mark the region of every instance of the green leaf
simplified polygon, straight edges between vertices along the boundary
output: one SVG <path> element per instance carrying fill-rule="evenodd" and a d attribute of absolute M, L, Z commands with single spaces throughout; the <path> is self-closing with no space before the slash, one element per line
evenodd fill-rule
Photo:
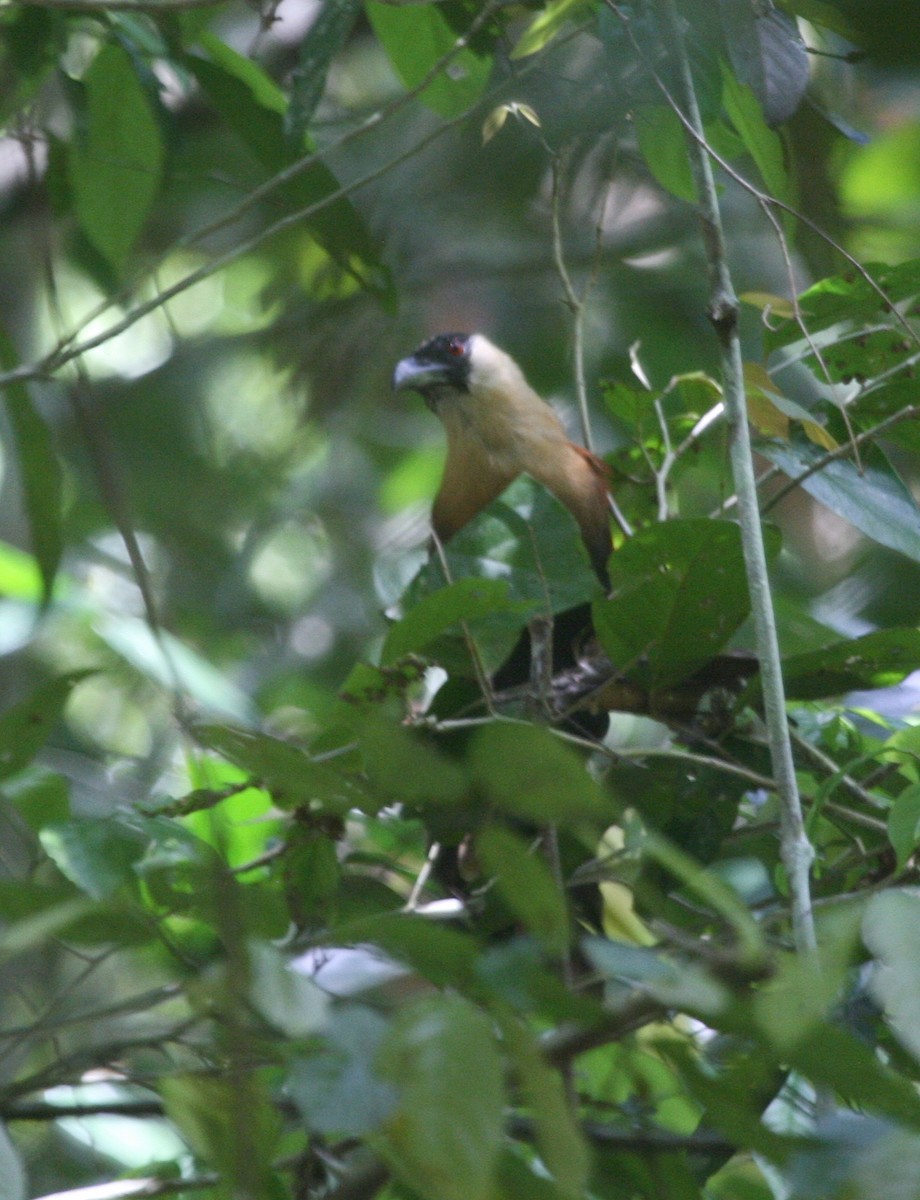
<path fill-rule="evenodd" d="M 69 929 L 86 916 L 94 912 L 94 905 L 89 899 L 81 897 L 67 900 L 37 912 L 5 928 L 0 934 L 0 963 L 35 948 L 47 946 L 49 939 L 66 935 Z"/>
<path fill-rule="evenodd" d="M 388 914 L 355 921 L 339 927 L 339 933 L 351 943 L 369 942 L 379 947 L 388 955 L 407 964 L 436 987 L 452 987 L 462 990 L 475 989 L 476 978 L 475 971 L 479 954 L 479 944 L 467 934 L 431 920 L 404 913 Z"/>
<path fill-rule="evenodd" d="M 502 811 L 541 823 L 573 824 L 585 820 L 609 821 L 615 818 L 615 810 L 587 769 L 580 755 L 547 729 L 528 725 L 501 722 L 489 725 L 477 731 L 469 750 L 469 763 L 475 779 L 482 790 Z"/>
<path fill-rule="evenodd" d="M 612 662 L 650 686 L 662 688 L 688 678 L 724 646 L 749 613 L 749 600 L 739 528 L 734 523 L 698 519 L 661 522 L 638 532 L 618 550 L 613 561 L 613 588 L 609 598 L 596 601 L 592 608 L 596 632 Z M 768 547 L 775 552 L 778 538 L 767 530 Z"/>
<path fill-rule="evenodd" d="M 270 177 L 294 165 L 302 157 L 313 150 L 313 144 L 304 136 L 302 146 L 292 147 L 284 133 L 285 98 L 258 65 L 238 54 L 210 33 L 199 39 L 213 61 L 192 54 L 184 61 L 216 110 Z M 340 190 L 339 180 L 320 162 L 315 162 L 282 185 L 275 193 L 293 213 L 323 205 L 304 220 L 305 227 L 339 267 L 390 308 L 393 301 L 393 285 L 388 271 L 381 262 L 370 234 L 361 217 L 346 198 L 328 199 Z"/>
<path fill-rule="evenodd" d="M 852 640 L 838 642 L 818 650 L 791 656 L 783 660 L 783 675 L 787 697 L 799 700 L 817 699 L 838 695 L 851 690 L 886 687 L 898 683 L 914 670 L 920 668 L 920 631 L 914 628 L 881 630 Z"/>
<path fill-rule="evenodd" d="M 636 110 L 635 127 L 640 151 L 653 176 L 660 185 L 679 199 L 696 204 L 697 194 L 687 148 L 687 135 L 680 120 L 668 105 L 643 105 Z M 645 392 L 644 406 L 647 410 L 650 406 L 650 396 Z"/>
<path fill-rule="evenodd" d="M 795 201 L 794 189 L 786 169 L 782 143 L 778 135 L 766 125 L 759 102 L 750 88 L 739 82 L 727 68 L 723 73 L 723 103 L 733 126 L 742 139 L 746 149 L 756 164 L 768 192 L 777 198 L 791 204 Z"/>
<path fill-rule="evenodd" d="M 579 9 L 588 10 L 588 0 L 549 0 L 541 12 L 536 15 L 518 40 L 511 52 L 511 60 L 517 60 L 536 53 L 552 40 L 568 21 L 577 15 Z"/>
<path fill-rule="evenodd" d="M 889 327 L 879 330 L 856 330 L 850 337 L 839 336 L 821 349 L 822 364 L 810 353 L 803 360 L 816 376 L 824 382 L 828 377 L 833 383 L 866 383 L 907 363 L 920 349 L 900 327 Z"/>
<path fill-rule="evenodd" d="M 814 1143 L 793 1153 L 784 1171 L 784 1181 L 795 1200 L 912 1200 L 920 1173 L 920 1137 L 890 1122 L 859 1113 L 839 1111 L 822 1117 L 816 1122 Z"/>
<path fill-rule="evenodd" d="M 790 118 L 798 107 L 809 81 L 809 62 L 807 50 L 794 19 L 774 8 L 761 9 L 751 5 L 735 3 L 731 1 L 720 5 L 723 30 L 731 62 L 739 81 L 750 87 L 760 104 L 767 124 L 772 128 Z"/>
<path fill-rule="evenodd" d="M 222 754 L 251 775 L 268 790 L 279 807 L 289 809 L 305 805 L 314 805 L 333 812 L 345 812 L 348 808 L 359 805 L 364 798 L 356 783 L 332 765 L 314 761 L 305 750 L 276 738 L 226 726 L 198 726 L 195 732 L 201 743 Z"/>
<path fill-rule="evenodd" d="M 73 687 L 91 672 L 79 671 L 42 683 L 31 695 L 0 714 L 0 781 L 19 772 L 31 762 L 45 743 L 59 718 Z"/>
<path fill-rule="evenodd" d="M 70 817 L 70 805 L 68 781 L 61 775 L 41 767 L 33 767 L 4 782 L 2 788 L 2 796 L 13 805 L 21 818 L 34 833 L 38 833 L 46 824 L 64 821 Z"/>
<path fill-rule="evenodd" d="M 513 483 L 507 490 L 455 536 L 444 549 L 451 580 L 474 578 L 507 583 L 512 603 L 470 622 L 474 639 L 486 669 L 493 670 L 503 662 L 529 617 L 538 613 L 558 613 L 574 607 L 600 592 L 578 529 L 569 511 L 544 488 L 525 475 Z M 405 604 L 414 606 L 424 596 L 444 589 L 446 581 L 441 563 L 434 559 L 422 570 L 407 590 Z M 460 662 L 446 664 L 440 652 L 437 660 L 454 669 L 472 673 L 465 647 L 461 647 Z"/>
<path fill-rule="evenodd" d="M 404 86 L 411 90 L 419 86 L 433 68 L 456 44 L 457 35 L 435 5 L 397 7 L 368 0 L 366 8 L 368 18 Z M 453 57 L 448 67 L 438 72 L 418 97 L 442 117 L 450 118 L 460 115 L 478 100 L 485 88 L 491 71 L 491 58 L 481 55 L 466 47 Z"/>
<path fill-rule="evenodd" d="M 466 773 L 457 762 L 438 752 L 422 735 L 412 732 L 403 726 L 372 714 L 361 724 L 359 738 L 367 772 L 372 786 L 384 802 L 398 799 L 414 805 L 439 805 L 455 803 L 466 795 L 469 785 Z"/>
<path fill-rule="evenodd" d="M 82 132 L 79 128 L 70 146 L 69 169 L 79 223 L 89 241 L 116 271 L 120 272 L 144 224 L 160 186 L 163 161 L 163 149 L 159 127 L 146 92 L 139 81 L 128 54 L 119 46 L 112 44 L 102 47 L 84 77 L 86 103 Z"/>
<path fill-rule="evenodd" d="M 310 1129 L 321 1134 L 361 1137 L 373 1132 L 393 1113 L 399 1094 L 394 1084 L 381 1079 L 373 1065 L 389 1028 L 388 1020 L 373 1009 L 355 1004 L 344 1004 L 332 1012 L 321 1042 L 314 1053 L 294 1060 L 289 1073 L 287 1089 Z"/>
<path fill-rule="evenodd" d="M 337 0 L 337 2 L 322 5 L 301 44 L 298 64 L 291 76 L 291 97 L 285 120 L 286 130 L 292 141 L 302 141 L 325 86 L 326 78 L 331 61 L 344 45 L 363 7 L 363 0 Z"/>
<path fill-rule="evenodd" d="M 888 836 L 897 857 L 896 870 L 901 871 L 920 843 L 920 784 L 913 784 L 902 791 L 895 801 L 888 815 Z"/>
<path fill-rule="evenodd" d="M 410 653 L 422 653 L 440 634 L 464 621 L 471 620 L 497 612 L 513 610 L 514 606 L 509 597 L 508 580 L 491 580 L 473 577 L 460 580 L 424 597 L 400 620 L 389 630 L 381 654 L 381 664 L 389 664 Z"/>
<path fill-rule="evenodd" d="M 799 309 L 805 325 L 812 334 L 844 323 L 858 325 L 864 324 L 891 305 L 899 305 L 920 295 L 920 259 L 913 259 L 893 267 L 885 264 L 865 263 L 858 272 L 854 267 L 843 274 L 826 278 L 811 286 L 799 296 Z M 802 330 L 797 320 L 789 320 L 766 327 L 764 335 L 766 348 L 771 352 L 786 346 L 804 344 Z M 834 330 L 834 341 L 841 332 Z M 875 287 L 867 281 L 867 277 L 875 282 Z"/>
<path fill-rule="evenodd" d="M 233 1194 L 272 1197 L 277 1194 L 272 1181 L 272 1156 L 280 1136 L 280 1116 L 269 1100 L 262 1082 L 253 1072 L 237 1071 L 225 1078 L 202 1075 L 177 1075 L 163 1079 L 160 1088 L 166 1114 L 176 1125 L 195 1153 L 233 1183 Z"/>
<path fill-rule="evenodd" d="M 818 1086 L 833 1090 L 847 1103 L 873 1111 L 920 1131 L 920 1103 L 913 1082 L 906 1076 L 881 1063 L 872 1049 L 841 1028 L 825 1023 L 818 1023 L 805 1035 L 796 1040 L 794 1045 L 785 1044 L 781 1050 L 783 1060 L 809 1078 Z M 793 1027 L 788 1010 L 785 1019 L 787 1028 Z"/>
<path fill-rule="evenodd" d="M 862 472 L 850 459 L 840 458 L 828 462 L 801 481 L 801 486 L 824 505 L 841 516 L 872 540 L 904 554 L 915 561 L 920 561 L 920 511 L 915 500 L 879 451 L 871 448 L 863 454 Z M 791 443 L 759 442 L 756 449 L 791 478 L 796 478 L 827 457 L 824 449 L 811 443 L 798 441 Z"/>
<path fill-rule="evenodd" d="M 542 1163 L 554 1178 L 561 1196 L 574 1198 L 584 1196 L 590 1165 L 590 1159 L 584 1138 L 575 1120 L 563 1080 L 559 1071 L 548 1064 L 533 1034 L 520 1019 L 509 1017 L 500 1021 L 503 1041 L 522 1090 L 525 1105 L 532 1112 L 536 1130 L 536 1142 Z"/>
<path fill-rule="evenodd" d="M 552 875 L 539 847 L 534 848 L 510 830 L 493 824 L 485 828 L 476 839 L 476 854 L 488 874 L 492 875 L 509 909 L 542 944 L 549 953 L 561 954 L 569 943 L 569 915 L 564 896 Z"/>
<path fill-rule="evenodd" d="M 147 849 L 150 839 L 147 830 L 118 817 L 84 818 L 46 825 L 41 831 L 40 840 L 45 851 L 63 874 L 93 899 L 101 900 L 111 896 L 125 886 L 131 887 L 136 884 L 135 866 Z"/>
<path fill-rule="evenodd" d="M 589 961 L 604 978 L 620 984 L 627 983 L 639 989 L 669 1008 L 675 1008 L 711 1018 L 728 1009 L 730 996 L 725 987 L 696 964 L 678 963 L 655 950 L 605 937 L 588 937 L 582 943 Z"/>
<path fill-rule="evenodd" d="M 62 524 L 62 474 L 60 464 L 54 450 L 48 428 L 32 402 L 29 392 L 23 382 L 13 382 L 3 387 L 4 401 L 15 446 L 32 548 L 41 573 L 44 604 L 49 602 L 63 547 Z M 18 356 L 12 341 L 4 328 L 0 327 L 0 364 L 9 371 L 18 365 Z"/>
<path fill-rule="evenodd" d="M 503 1135 L 504 1090 L 502 1064 L 490 1018 L 460 997 L 449 993 L 420 1001 L 400 1014 L 377 1055 L 377 1071 L 400 1091 L 397 1109 L 384 1123 L 381 1150 L 399 1177 L 413 1189 L 439 1200 L 489 1200 Z"/>
<path fill-rule="evenodd" d="M 327 1021 L 329 998 L 309 977 L 295 970 L 275 947 L 265 942 L 253 941 L 249 945 L 249 998 L 254 1008 L 273 1026 L 291 1038 L 302 1038 L 323 1029 Z"/>
<path fill-rule="evenodd" d="M 886 1019 L 894 1035 L 916 1060 L 920 1061 L 920 947 L 917 940 L 917 931 L 920 920 L 920 898 L 905 891 L 888 890 L 871 897 L 866 908 L 863 923 L 863 940 L 877 962 L 871 978 L 871 992 L 884 1011 Z"/>

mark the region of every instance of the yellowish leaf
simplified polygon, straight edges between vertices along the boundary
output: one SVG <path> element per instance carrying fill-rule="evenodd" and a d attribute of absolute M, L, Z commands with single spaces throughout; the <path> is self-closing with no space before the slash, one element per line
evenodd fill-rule
<path fill-rule="evenodd" d="M 578 8 L 587 8 L 587 0 L 553 0 L 534 19 L 518 40 L 511 53 L 511 58 L 515 60 L 534 54 L 545 46 L 556 34 Z"/>
<path fill-rule="evenodd" d="M 803 421 L 802 426 L 803 430 L 808 438 L 814 443 L 830 451 L 836 450 L 839 444 L 827 430 L 822 426 L 810 421 Z"/>
<path fill-rule="evenodd" d="M 781 318 L 788 319 L 793 317 L 795 313 L 793 305 L 788 299 L 764 292 L 753 291 L 744 293 L 738 298 L 743 302 L 762 311 L 767 315 L 771 314 Z"/>

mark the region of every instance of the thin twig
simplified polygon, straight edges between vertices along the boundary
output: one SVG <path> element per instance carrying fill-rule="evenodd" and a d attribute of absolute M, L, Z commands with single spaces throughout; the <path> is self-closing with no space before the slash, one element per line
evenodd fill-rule
<path fill-rule="evenodd" d="M 846 443 L 827 453 L 798 475 L 791 478 L 769 498 L 763 506 L 762 511 L 764 515 L 777 505 L 783 498 L 809 478 L 822 470 L 831 463 L 847 456 L 852 443 Z M 904 421 L 920 416 L 920 405 L 910 405 L 890 416 L 869 430 L 857 436 L 853 444 L 859 446 L 876 438 L 882 432 Z"/>

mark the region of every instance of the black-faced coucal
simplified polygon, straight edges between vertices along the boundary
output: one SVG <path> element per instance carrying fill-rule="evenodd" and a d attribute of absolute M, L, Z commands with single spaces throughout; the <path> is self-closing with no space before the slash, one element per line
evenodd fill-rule
<path fill-rule="evenodd" d="M 393 381 L 395 390 L 417 390 L 444 424 L 447 435 L 447 455 L 442 479 L 432 510 L 432 528 L 446 542 L 525 472 L 545 486 L 569 509 L 577 523 L 595 571 L 605 588 L 609 588 L 608 561 L 612 552 L 608 468 L 596 455 L 571 441 L 555 411 L 530 386 L 515 361 L 481 334 L 445 333 L 432 338 L 396 365 Z M 557 702 L 561 711 L 584 705 L 591 711 L 577 713 L 569 725 L 596 734 L 606 727 L 606 710 L 645 712 L 666 719 L 692 719 L 704 694 L 714 688 L 735 692 L 757 669 L 756 659 L 746 654 L 720 654 L 683 684 L 655 696 L 623 679 L 597 647 L 586 661 L 574 649 L 591 630 L 590 605 L 586 603 L 556 616 L 553 640 L 554 667 L 569 675 L 559 677 Z M 524 636 L 492 681 L 500 689 L 517 685 L 529 679 L 530 641 Z"/>
<path fill-rule="evenodd" d="M 609 473 L 605 463 L 585 448 L 570 441 L 556 412 L 531 388 L 515 361 L 481 334 L 447 333 L 434 337 L 396 365 L 393 382 L 396 390 L 416 390 L 441 420 L 447 433 L 447 454 L 442 480 L 433 506 L 432 523 L 436 535 L 445 543 L 523 473 L 529 474 L 557 497 L 575 517 L 595 571 L 604 585 L 608 586 L 607 563 L 612 549 L 609 521 L 608 486 Z"/>

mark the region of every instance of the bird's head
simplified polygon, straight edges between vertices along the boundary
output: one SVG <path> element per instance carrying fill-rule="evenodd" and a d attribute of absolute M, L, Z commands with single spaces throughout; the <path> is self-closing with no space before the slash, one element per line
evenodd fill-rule
<path fill-rule="evenodd" d="M 489 409 L 506 407 L 526 398 L 525 403 L 543 404 L 530 389 L 515 361 L 480 333 L 443 333 L 425 342 L 410 356 L 397 363 L 393 378 L 393 386 L 395 391 L 414 390 L 421 394 L 430 408 L 446 418 L 448 414 L 441 402 L 466 399 L 483 404 Z"/>
<path fill-rule="evenodd" d="M 435 409 L 440 401 L 454 395 L 468 393 L 470 389 L 472 357 L 477 336 L 463 333 L 444 333 L 426 341 L 410 356 L 399 361 L 394 369 L 393 386 L 395 391 L 413 390 L 419 392 L 430 407 Z"/>

